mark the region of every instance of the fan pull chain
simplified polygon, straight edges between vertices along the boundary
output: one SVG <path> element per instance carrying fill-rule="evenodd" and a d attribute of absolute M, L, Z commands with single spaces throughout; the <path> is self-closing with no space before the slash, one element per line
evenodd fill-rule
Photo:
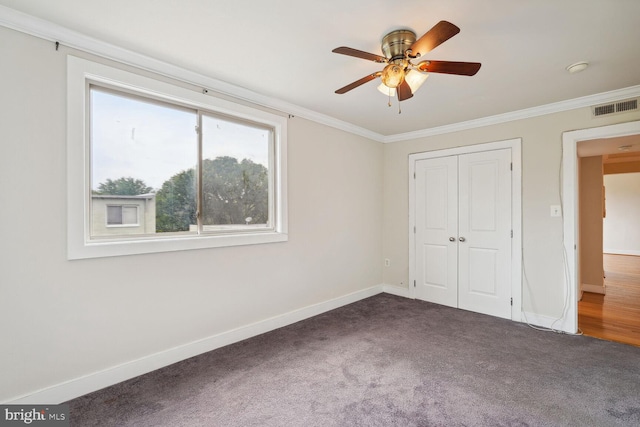
<path fill-rule="evenodd" d="M 402 103 L 398 102 L 398 114 L 401 114 L 401 104 Z"/>
<path fill-rule="evenodd" d="M 392 106 L 391 101 L 391 89 L 389 89 L 388 94 L 388 107 L 391 107 Z"/>

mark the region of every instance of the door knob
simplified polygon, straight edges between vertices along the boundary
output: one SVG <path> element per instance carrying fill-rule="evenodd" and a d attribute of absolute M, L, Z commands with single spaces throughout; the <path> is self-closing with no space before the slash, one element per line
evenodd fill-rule
<path fill-rule="evenodd" d="M 460 237 L 459 240 L 460 242 L 464 242 L 467 240 L 463 237 Z"/>
<path fill-rule="evenodd" d="M 455 237 L 449 237 L 449 240 L 450 242 L 454 242 L 456 240 Z"/>

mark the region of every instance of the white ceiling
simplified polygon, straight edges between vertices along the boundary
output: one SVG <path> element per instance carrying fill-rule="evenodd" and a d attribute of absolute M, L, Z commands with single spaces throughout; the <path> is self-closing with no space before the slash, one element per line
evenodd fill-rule
<path fill-rule="evenodd" d="M 219 1 L 207 0 L 0 0 L 0 4 L 101 40 L 255 92 L 341 120 L 382 135 L 396 135 L 500 114 L 633 86 L 640 84 L 640 0 L 564 0 L 560 1 L 514 0 L 324 0 L 320 1 L 274 0 Z M 403 114 L 398 114 L 397 103 L 387 108 L 387 98 L 376 90 L 377 82 L 370 82 L 343 95 L 334 94 L 336 89 L 382 68 L 379 64 L 330 52 L 335 47 L 346 46 L 381 55 L 380 40 L 390 30 L 409 28 L 420 36 L 441 20 L 448 20 L 461 28 L 461 32 L 428 54 L 427 59 L 480 62 L 483 66 L 475 77 L 432 74 L 417 94 L 401 104 Z M 585 72 L 570 75 L 564 67 L 583 59 L 591 63 Z"/>

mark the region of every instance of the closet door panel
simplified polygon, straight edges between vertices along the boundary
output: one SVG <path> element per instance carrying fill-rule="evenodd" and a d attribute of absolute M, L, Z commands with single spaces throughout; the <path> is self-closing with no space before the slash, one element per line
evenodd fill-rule
<path fill-rule="evenodd" d="M 458 256 L 459 285 L 458 307 L 468 310 L 505 318 L 511 318 L 511 169 L 511 153 L 509 149 L 459 155 L 459 223 Z"/>
<path fill-rule="evenodd" d="M 457 233 L 458 211 L 457 178 L 457 156 L 444 157 L 416 161 L 416 181 L 415 190 L 416 202 L 415 257 L 416 297 L 428 301 L 457 308 L 457 295 L 458 291 L 457 278 Z"/>

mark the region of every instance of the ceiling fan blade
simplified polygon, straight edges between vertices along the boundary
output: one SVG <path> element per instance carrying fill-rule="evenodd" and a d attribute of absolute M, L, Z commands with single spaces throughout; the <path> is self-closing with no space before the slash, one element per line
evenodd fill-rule
<path fill-rule="evenodd" d="M 460 32 L 460 28 L 453 24 L 447 21 L 440 21 L 420 38 L 411 45 L 412 55 L 418 56 L 418 55 L 422 56 Z"/>
<path fill-rule="evenodd" d="M 405 79 L 400 85 L 396 88 L 399 101 L 403 101 L 412 97 L 413 97 L 413 94 L 411 89 L 409 85 Z"/>
<path fill-rule="evenodd" d="M 481 67 L 481 63 L 469 62 L 439 61 L 426 60 L 419 63 L 417 67 L 420 71 L 425 72 L 440 73 L 471 76 L 475 75 Z"/>
<path fill-rule="evenodd" d="M 339 47 L 332 50 L 332 52 L 364 59 L 373 61 L 379 63 L 386 63 L 387 59 L 382 56 L 370 53 L 347 47 Z"/>
<path fill-rule="evenodd" d="M 335 91 L 336 94 L 343 94 L 359 86 L 372 80 L 373 80 L 381 75 L 381 72 L 377 72 L 372 74 L 371 74 L 364 77 Z"/>

